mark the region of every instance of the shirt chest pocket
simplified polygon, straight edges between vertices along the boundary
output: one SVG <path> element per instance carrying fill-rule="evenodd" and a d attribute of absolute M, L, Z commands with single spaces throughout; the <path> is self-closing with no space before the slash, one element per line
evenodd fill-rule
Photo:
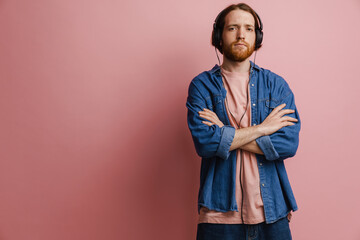
<path fill-rule="evenodd" d="M 214 112 L 223 123 L 227 123 L 228 122 L 226 119 L 224 105 L 224 100 L 222 96 L 223 95 L 213 95 L 212 97 L 207 99 L 206 104 L 208 109 Z"/>
<path fill-rule="evenodd" d="M 265 102 L 265 111 L 267 115 L 271 113 L 273 109 L 277 107 L 279 104 L 280 106 L 280 102 L 278 100 L 270 99 L 266 99 Z"/>
<path fill-rule="evenodd" d="M 212 97 L 210 97 L 206 99 L 206 105 L 208 109 L 216 113 L 221 109 L 222 101 L 222 96 L 220 95 L 215 95 Z"/>

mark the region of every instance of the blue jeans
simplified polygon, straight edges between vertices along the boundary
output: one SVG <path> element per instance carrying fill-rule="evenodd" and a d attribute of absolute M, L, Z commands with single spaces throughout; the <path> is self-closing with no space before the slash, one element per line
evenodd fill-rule
<path fill-rule="evenodd" d="M 292 238 L 290 230 L 289 225 L 288 219 L 286 217 L 281 219 L 274 223 L 270 224 L 262 223 L 253 225 L 241 224 L 216 224 L 204 223 L 198 224 L 197 236 L 197 240 L 291 240 Z"/>

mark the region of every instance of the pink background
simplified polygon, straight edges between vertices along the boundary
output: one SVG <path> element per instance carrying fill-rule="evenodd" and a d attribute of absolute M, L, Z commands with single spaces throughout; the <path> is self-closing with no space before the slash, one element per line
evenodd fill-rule
<path fill-rule="evenodd" d="M 234 2 L 211 0 L 156 1 L 74 0 L 0 0 L 0 240 L 72 240 L 195 239 L 197 215 L 196 207 L 200 160 L 195 153 L 191 137 L 187 128 L 185 104 L 188 84 L 195 75 L 210 68 L 217 62 L 214 50 L 209 44 L 213 21 L 220 10 Z M 286 161 L 288 172 L 300 210 L 295 213 L 291 224 L 294 240 L 321 239 L 360 239 L 360 192 L 359 125 L 360 109 L 359 104 L 360 0 L 308 0 L 300 1 L 274 0 L 269 1 L 248 1 L 262 18 L 264 25 L 264 45 L 257 55 L 256 63 L 283 76 L 293 89 L 302 121 L 301 140 L 297 156 Z"/>

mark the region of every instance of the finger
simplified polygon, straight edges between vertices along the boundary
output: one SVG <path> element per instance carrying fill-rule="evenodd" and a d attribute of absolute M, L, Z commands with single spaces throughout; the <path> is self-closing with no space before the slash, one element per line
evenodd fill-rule
<path fill-rule="evenodd" d="M 291 109 L 284 109 L 282 110 L 277 113 L 279 117 L 281 117 L 287 114 L 291 114 L 295 112 L 295 110 Z"/>
<path fill-rule="evenodd" d="M 199 115 L 204 116 L 210 116 L 212 115 L 207 112 L 201 111 L 200 110 Z"/>
<path fill-rule="evenodd" d="M 284 108 L 286 105 L 284 102 L 283 104 L 281 104 L 273 109 L 273 111 L 268 115 L 273 115 L 277 114 L 280 110 Z"/>
<path fill-rule="evenodd" d="M 212 122 L 217 121 L 219 120 L 216 114 L 215 113 L 207 112 L 201 112 L 199 113 L 200 117 L 206 118 L 207 120 L 211 120 Z"/>
<path fill-rule="evenodd" d="M 298 122 L 298 119 L 287 116 L 283 117 L 280 119 L 283 121 L 285 121 Z"/>
<path fill-rule="evenodd" d="M 284 103 L 282 104 L 281 104 L 274 108 L 274 110 L 279 111 L 285 107 L 287 105 Z"/>
<path fill-rule="evenodd" d="M 212 112 L 212 111 L 206 108 L 204 108 L 200 111 L 198 112 L 208 112 L 206 113 Z"/>
<path fill-rule="evenodd" d="M 211 115 L 215 114 L 216 115 L 215 113 L 207 109 L 202 110 L 204 111 L 199 111 L 199 113 L 208 114 L 206 115 Z"/>
<path fill-rule="evenodd" d="M 215 120 L 213 116 L 206 114 L 199 114 L 200 117 L 213 122 Z"/>
<path fill-rule="evenodd" d="M 203 111 L 209 114 L 216 114 L 214 112 L 208 109 L 204 108 Z"/>
<path fill-rule="evenodd" d="M 200 112 L 202 113 L 198 113 L 203 116 L 215 117 L 217 115 L 214 115 L 208 112 Z"/>
<path fill-rule="evenodd" d="M 207 125 L 207 126 L 211 126 L 215 124 L 205 121 L 203 121 L 201 122 Z"/>
<path fill-rule="evenodd" d="M 200 117 L 205 119 L 209 121 L 214 124 L 221 125 L 222 123 L 217 117 L 211 116 L 205 114 L 201 114 Z"/>
<path fill-rule="evenodd" d="M 208 120 L 206 121 L 213 123 L 211 124 L 216 124 L 216 121 L 212 120 L 214 119 L 208 118 L 203 117 L 203 119 Z"/>
<path fill-rule="evenodd" d="M 292 126 L 296 124 L 292 122 L 283 122 L 282 125 L 282 127 L 288 126 Z"/>
<path fill-rule="evenodd" d="M 216 113 L 208 109 L 204 109 L 205 112 L 213 116 L 216 116 L 217 117 Z"/>

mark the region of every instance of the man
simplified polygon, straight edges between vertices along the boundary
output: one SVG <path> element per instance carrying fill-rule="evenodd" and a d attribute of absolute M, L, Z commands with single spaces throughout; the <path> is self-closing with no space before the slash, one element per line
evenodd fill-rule
<path fill-rule="evenodd" d="M 284 160 L 295 155 L 298 145 L 300 122 L 294 99 L 294 95 L 283 78 L 268 70 L 261 68 L 249 60 L 253 52 L 261 47 L 263 33 L 261 20 L 254 10 L 243 2 L 226 8 L 218 16 L 215 21 L 212 36 L 212 43 L 223 55 L 223 62 L 221 66 L 216 65 L 211 70 L 203 72 L 193 79 L 189 87 L 189 93 L 186 105 L 188 109 L 188 125 L 192 135 L 197 153 L 202 158 L 198 201 L 199 215 L 197 240 L 260 239 L 273 240 L 292 239 L 289 227 L 290 212 L 298 209 L 293 195 L 284 164 Z"/>

